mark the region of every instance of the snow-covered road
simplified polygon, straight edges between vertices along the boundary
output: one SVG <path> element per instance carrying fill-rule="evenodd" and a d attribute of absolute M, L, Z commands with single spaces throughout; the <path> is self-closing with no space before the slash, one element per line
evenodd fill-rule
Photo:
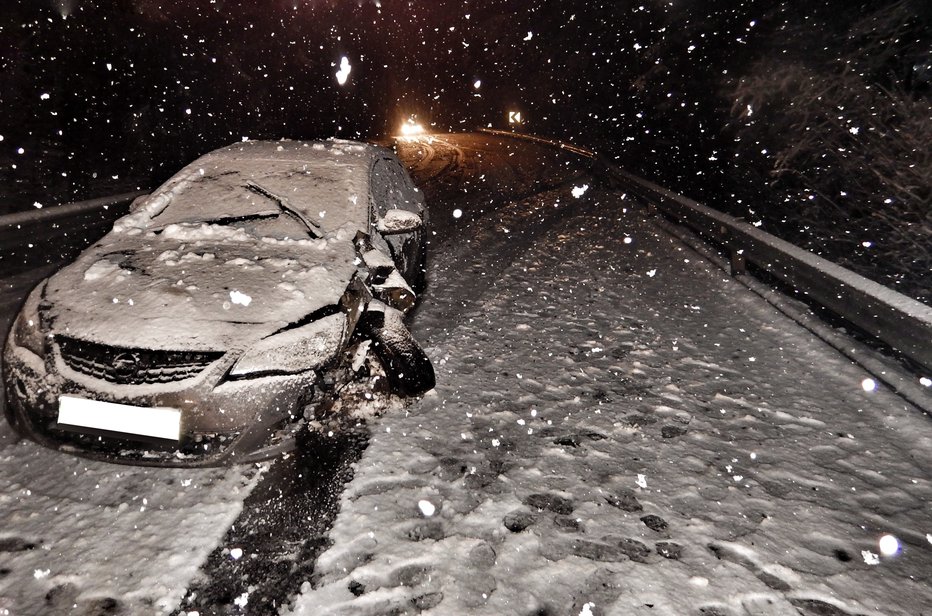
<path fill-rule="evenodd" d="M 928 418 L 886 390 L 865 391 L 863 372 L 647 219 L 642 210 L 618 193 L 590 188 L 576 199 L 573 183 L 511 204 L 461 227 L 433 251 L 430 290 L 415 324 L 438 369 L 438 388 L 403 414 L 389 414 L 372 426 L 373 436 L 345 493 L 331 537 L 335 544 L 318 561 L 316 579 L 306 585 L 293 614 L 469 613 L 474 614 L 925 614 L 932 605 L 932 482 L 932 441 Z"/>
<path fill-rule="evenodd" d="M 932 603 L 932 431 L 927 417 L 884 389 L 864 390 L 866 374 L 652 222 L 640 205 L 598 184 L 567 154 L 484 135 L 449 135 L 427 143 L 403 142 L 398 147 L 428 199 L 433 231 L 428 288 L 412 325 L 436 365 L 439 386 L 417 403 L 370 422 L 370 443 L 354 466 L 355 476 L 339 495 L 352 454 L 342 454 L 326 470 L 338 479 L 320 489 L 341 506 L 326 544 L 293 492 L 304 484 L 282 485 L 288 467 L 313 474 L 315 461 L 279 460 L 268 471 L 255 467 L 197 470 L 136 468 L 89 462 L 13 440 L 5 423 L 0 434 L 0 614 L 42 614 L 277 613 L 289 596 L 270 597 L 253 578 L 230 584 L 224 604 L 208 609 L 193 596 L 231 580 L 213 572 L 225 564 L 261 563 L 249 573 L 281 576 L 300 593 L 284 614 L 648 614 L 761 615 L 930 614 Z M 252 550 L 243 523 L 263 522 L 273 507 L 290 526 L 286 548 L 275 556 Z"/>
<path fill-rule="evenodd" d="M 15 616 L 71 614 L 165 614 L 178 604 L 198 570 L 240 512 L 243 500 L 261 477 L 256 467 L 229 469 L 169 469 L 126 467 L 80 459 L 11 439 L 9 426 L 3 421 L 0 434 L 0 614 Z"/>

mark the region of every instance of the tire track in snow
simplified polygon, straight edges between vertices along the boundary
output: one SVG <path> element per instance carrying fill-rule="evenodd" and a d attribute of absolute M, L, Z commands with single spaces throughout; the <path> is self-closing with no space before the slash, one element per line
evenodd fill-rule
<path fill-rule="evenodd" d="M 183 616 L 193 611 L 203 616 L 246 612 L 254 616 L 276 615 L 312 576 L 317 556 L 329 546 L 327 535 L 335 517 L 344 485 L 353 477 L 352 466 L 361 456 L 368 438 L 365 426 L 358 424 L 352 428 L 328 434 L 304 432 L 295 454 L 275 460 L 263 480 L 244 501 L 242 512 L 230 527 L 219 546 L 214 549 L 202 567 L 198 580 L 190 587 L 173 616 Z"/>

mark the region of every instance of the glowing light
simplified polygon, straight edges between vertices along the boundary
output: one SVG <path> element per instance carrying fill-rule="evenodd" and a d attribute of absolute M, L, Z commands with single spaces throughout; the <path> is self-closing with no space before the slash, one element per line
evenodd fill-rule
<path fill-rule="evenodd" d="M 888 557 L 894 556 L 899 552 L 901 547 L 899 541 L 895 536 L 887 534 L 881 537 L 879 541 L 879 548 L 882 555 Z"/>
<path fill-rule="evenodd" d="M 861 388 L 866 392 L 872 392 L 876 390 L 878 384 L 874 380 L 870 378 L 865 378 L 861 383 Z"/>
<path fill-rule="evenodd" d="M 475 89 L 479 89 L 481 86 L 481 80 L 477 79 L 473 84 Z"/>
<path fill-rule="evenodd" d="M 74 0 L 55 0 L 54 4 L 57 11 L 63 19 L 67 19 L 71 13 L 73 9 Z"/>
<path fill-rule="evenodd" d="M 458 219 L 462 217 L 463 213 L 461 209 L 457 208 L 456 210 L 455 208 L 452 214 L 455 219 Z"/>
<path fill-rule="evenodd" d="M 342 56 L 340 63 L 340 67 L 336 74 L 336 78 L 339 85 L 344 85 L 347 81 L 352 68 L 350 64 L 349 60 L 346 56 Z"/>
<path fill-rule="evenodd" d="M 509 124 L 522 124 L 523 120 L 522 115 L 520 111 L 508 111 L 508 120 Z"/>
<path fill-rule="evenodd" d="M 402 137 L 412 137 L 424 134 L 425 130 L 423 126 L 415 121 L 414 118 L 410 118 L 402 124 L 400 131 Z"/>

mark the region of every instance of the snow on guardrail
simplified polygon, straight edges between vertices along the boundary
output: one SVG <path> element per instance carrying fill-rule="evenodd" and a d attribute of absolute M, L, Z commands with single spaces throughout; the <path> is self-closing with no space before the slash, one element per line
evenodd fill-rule
<path fill-rule="evenodd" d="M 97 227 L 109 223 L 128 210 L 129 205 L 134 199 L 148 193 L 148 191 L 137 191 L 110 196 L 0 216 L 0 249 L 6 250 L 30 244 L 39 244 L 70 232 L 79 232 L 82 228 Z"/>
<path fill-rule="evenodd" d="M 721 212 L 689 199 L 623 170 L 596 153 L 585 149 L 532 135 L 489 129 L 478 129 L 486 133 L 531 141 L 570 151 L 593 160 L 595 169 L 617 181 L 672 219 L 697 231 L 705 238 L 724 246 L 730 253 L 734 273 L 743 273 L 745 264 L 749 263 L 781 280 L 812 300 L 866 332 L 925 369 L 932 372 L 932 307 L 913 299 Z"/>

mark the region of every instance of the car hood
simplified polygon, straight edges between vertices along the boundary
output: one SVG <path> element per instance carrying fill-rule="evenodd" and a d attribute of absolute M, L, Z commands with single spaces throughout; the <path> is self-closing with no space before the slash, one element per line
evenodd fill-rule
<path fill-rule="evenodd" d="M 326 306 L 337 304 L 356 271 L 353 240 L 342 236 L 311 240 L 282 240 L 260 239 L 242 233 L 232 236 L 190 238 L 149 233 L 144 236 L 108 236 L 50 279 L 45 292 L 48 319 L 52 333 L 114 346 L 183 350 L 224 350 L 246 346 Z"/>

